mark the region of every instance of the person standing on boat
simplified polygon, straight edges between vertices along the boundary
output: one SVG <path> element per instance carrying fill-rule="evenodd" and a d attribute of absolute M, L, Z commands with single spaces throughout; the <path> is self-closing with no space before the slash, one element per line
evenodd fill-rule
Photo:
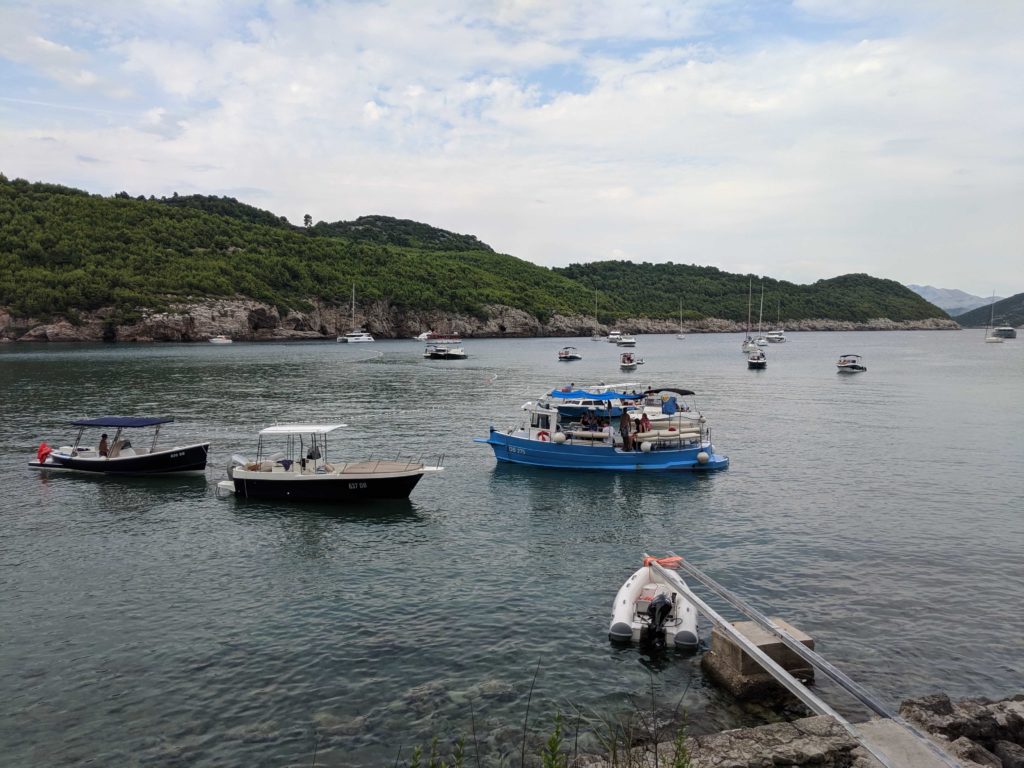
<path fill-rule="evenodd" d="M 631 433 L 632 423 L 628 412 L 623 408 L 620 418 L 620 433 L 622 437 L 623 444 L 622 447 L 624 451 L 629 451 L 632 449 L 631 442 Z"/>
<path fill-rule="evenodd" d="M 108 437 L 106 433 L 102 433 L 98 448 L 98 452 L 100 456 L 107 457 L 109 449 L 108 442 Z"/>

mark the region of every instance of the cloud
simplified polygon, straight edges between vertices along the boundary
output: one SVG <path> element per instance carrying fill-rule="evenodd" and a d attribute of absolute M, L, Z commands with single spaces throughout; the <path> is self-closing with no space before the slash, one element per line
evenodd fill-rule
<path fill-rule="evenodd" d="M 1015 37 L 1024 12 L 1008 3 L 981 13 L 952 2 L 900 4 L 807 0 L 758 19 L 744 3 L 483 2 L 443 3 L 309 3 L 271 0 L 256 8 L 240 2 L 114 2 L 85 7 L 69 1 L 16 6 L 11 62 L 43 79 L 10 96 L 40 104 L 13 114 L 2 134 L 20 175 L 49 180 L 86 179 L 92 192 L 133 188 L 144 193 L 260 189 L 260 205 L 299 222 L 306 211 L 321 221 L 381 212 L 475 234 L 500 249 L 546 265 L 615 257 L 698 262 L 805 282 L 852 271 L 985 292 L 992 287 L 958 284 L 969 262 L 980 283 L 999 285 L 1006 295 L 1024 288 L 1019 246 L 1024 105 L 1016 78 L 1024 59 Z M 27 149 L 42 135 L 55 137 L 63 149 L 48 154 Z M 76 155 L 107 159 L 82 177 Z"/>

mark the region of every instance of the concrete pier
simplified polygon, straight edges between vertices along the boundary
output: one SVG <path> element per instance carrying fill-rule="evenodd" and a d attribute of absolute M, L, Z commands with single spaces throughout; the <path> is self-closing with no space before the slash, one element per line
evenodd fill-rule
<path fill-rule="evenodd" d="M 712 631 L 710 651 L 704 654 L 701 665 L 711 678 L 740 700 L 775 698 L 783 697 L 787 693 L 764 668 L 716 625 Z M 814 668 L 783 644 L 778 638 L 751 621 L 735 622 L 733 627 L 794 677 L 805 683 L 812 683 L 814 679 Z M 814 650 L 814 640 L 808 635 L 780 618 L 773 617 L 772 621 L 809 649 Z"/>

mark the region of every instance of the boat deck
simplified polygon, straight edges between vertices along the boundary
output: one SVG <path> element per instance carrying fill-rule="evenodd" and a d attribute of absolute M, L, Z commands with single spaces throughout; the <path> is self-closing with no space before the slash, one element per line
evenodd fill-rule
<path fill-rule="evenodd" d="M 419 462 L 408 461 L 369 460 L 336 465 L 336 473 L 341 474 L 351 473 L 356 474 L 389 473 L 402 472 L 418 469 L 424 466 Z"/>

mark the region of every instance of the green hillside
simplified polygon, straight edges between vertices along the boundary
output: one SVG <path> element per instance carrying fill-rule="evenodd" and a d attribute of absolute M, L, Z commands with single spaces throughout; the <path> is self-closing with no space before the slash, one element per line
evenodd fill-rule
<path fill-rule="evenodd" d="M 995 326 L 1006 325 L 1017 327 L 1024 325 L 1024 292 L 995 302 L 994 307 L 987 305 L 970 311 L 956 317 L 956 321 L 963 327 L 986 327 L 993 318 Z"/>
<path fill-rule="evenodd" d="M 947 317 L 944 312 L 895 281 L 879 279 L 863 274 L 852 274 L 802 285 L 771 279 L 726 273 L 712 267 L 612 261 L 575 265 L 555 271 L 584 285 L 614 292 L 621 305 L 644 308 L 647 316 L 678 317 L 680 299 L 685 320 L 711 316 L 742 321 L 747 317 L 748 287 L 753 280 L 752 313 L 756 324 L 762 285 L 764 289 L 764 325 L 771 326 L 780 317 L 782 322 L 813 318 L 837 319 L 861 322 L 875 318 L 886 318 L 897 321 Z"/>
<path fill-rule="evenodd" d="M 57 185 L 11 180 L 0 174 L 0 304 L 17 316 L 44 318 L 114 306 L 123 317 L 132 317 L 141 308 L 161 308 L 176 300 L 243 296 L 288 308 L 304 308 L 313 299 L 345 305 L 355 282 L 360 303 L 382 299 L 398 310 L 437 310 L 484 316 L 486 305 L 499 304 L 521 309 L 544 321 L 553 313 L 592 316 L 596 299 L 602 323 L 626 317 L 677 318 L 681 298 L 687 318 L 713 317 L 743 321 L 747 312 L 747 277 L 699 266 L 603 262 L 551 270 L 493 250 L 470 235 L 454 234 L 419 222 L 367 215 L 354 221 L 292 226 L 286 219 L 230 198 L 200 196 L 133 198 L 126 193 L 104 197 Z M 900 284 L 863 275 L 847 275 L 805 286 L 765 279 L 765 323 L 773 320 L 780 305 L 782 320 L 811 318 L 860 321 L 884 316 L 896 321 L 946 316 Z"/>

